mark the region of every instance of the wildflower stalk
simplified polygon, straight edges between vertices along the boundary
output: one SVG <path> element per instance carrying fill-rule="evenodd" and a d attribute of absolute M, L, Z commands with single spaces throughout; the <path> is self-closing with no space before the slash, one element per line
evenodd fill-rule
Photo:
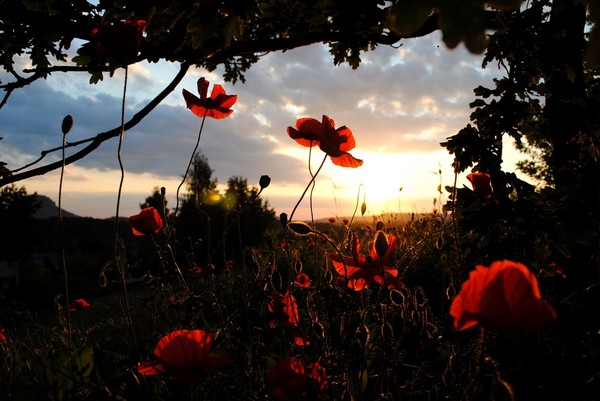
<path fill-rule="evenodd" d="M 137 340 L 130 310 L 124 268 L 121 267 L 118 248 L 119 238 L 118 234 L 120 203 L 124 178 L 124 167 L 122 159 L 122 147 L 125 130 L 125 106 L 128 77 L 128 65 L 123 68 L 125 70 L 124 85 L 121 108 L 121 128 L 118 145 L 117 156 L 120 169 L 120 180 L 117 194 L 113 240 L 113 254 L 114 262 L 120 278 L 122 289 L 122 293 L 123 297 L 121 307 L 125 318 L 129 326 L 136 349 L 137 349 Z"/>
<path fill-rule="evenodd" d="M 456 218 L 456 209 L 457 187 L 457 183 L 459 167 L 458 164 L 455 169 L 454 176 L 454 180 L 452 192 L 452 202 L 451 215 L 452 221 L 453 237 L 456 249 L 459 265 L 461 268 L 463 265 L 463 260 L 458 239 L 457 227 Z M 446 295 L 448 299 L 452 299 L 454 295 L 455 291 L 454 286 L 454 281 L 452 269 L 448 269 L 450 281 L 448 287 L 446 291 Z"/>
<path fill-rule="evenodd" d="M 62 189 L 64 176 L 65 162 L 65 158 L 66 136 L 68 132 L 63 121 L 62 161 L 59 185 L 58 203 L 59 231 L 61 255 L 61 262 L 63 271 L 65 296 L 66 313 L 68 346 L 70 350 L 72 344 L 71 333 L 71 327 L 70 312 L 69 307 L 70 305 L 68 279 L 68 270 L 66 264 L 66 260 L 64 240 L 64 234 L 62 206 Z"/>
<path fill-rule="evenodd" d="M 320 165 L 314 175 L 312 173 L 311 175 L 311 179 L 306 187 L 298 201 L 294 207 L 289 217 L 290 222 L 293 218 L 295 212 L 306 194 L 309 188 L 313 185 L 316 178 L 323 166 L 328 156 L 326 153 Z M 311 208 L 311 214 L 312 212 L 312 206 Z"/>
<path fill-rule="evenodd" d="M 206 108 L 204 114 L 202 118 L 201 125 L 198 133 L 197 140 L 189 161 L 185 172 L 182 180 L 177 189 L 176 194 L 176 206 L 174 214 L 174 218 L 178 217 L 177 216 L 179 205 L 179 197 L 180 189 L 186 181 L 190 168 L 192 164 L 198 148 L 203 128 L 209 108 Z"/>

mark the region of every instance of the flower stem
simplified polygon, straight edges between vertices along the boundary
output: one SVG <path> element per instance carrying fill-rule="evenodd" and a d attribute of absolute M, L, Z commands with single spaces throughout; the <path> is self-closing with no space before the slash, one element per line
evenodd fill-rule
<path fill-rule="evenodd" d="M 294 207 L 290 215 L 288 220 L 291 221 L 296 210 L 303 199 L 308 190 L 313 184 L 316 178 L 323 166 L 328 156 L 326 153 L 320 165 L 314 175 L 312 173 L 311 175 L 311 179 L 305 189 L 300 198 Z"/>
<path fill-rule="evenodd" d="M 203 128 L 206 118 L 207 113 L 209 109 L 207 108 L 205 111 L 198 134 L 196 143 L 187 166 L 185 173 L 182 180 L 177 189 L 176 194 L 176 207 L 173 215 L 175 219 L 177 216 L 179 205 L 179 197 L 180 189 L 185 182 L 191 166 L 194 160 L 199 144 Z"/>
<path fill-rule="evenodd" d="M 68 269 L 67 271 L 64 241 L 63 215 L 62 210 L 62 190 L 64 174 L 65 164 L 66 133 L 63 133 L 62 154 L 62 162 L 60 178 L 58 199 L 59 219 L 59 232 L 61 247 L 61 260 L 64 278 L 65 297 L 67 324 L 68 347 L 71 348 L 71 328 L 70 313 L 69 309 L 70 305 L 68 279 Z"/>
<path fill-rule="evenodd" d="M 115 222 L 113 240 L 113 256 L 115 265 L 120 277 L 123 298 L 121 306 L 126 320 L 129 326 L 136 349 L 137 351 L 137 340 L 130 310 L 125 277 L 125 270 L 121 267 L 119 253 L 119 235 L 118 237 L 120 203 L 125 173 L 121 153 L 125 129 L 124 125 L 125 115 L 125 105 L 128 76 L 128 67 L 124 66 L 125 74 L 121 110 L 121 129 L 119 137 L 117 156 L 121 173 L 116 202 Z"/>

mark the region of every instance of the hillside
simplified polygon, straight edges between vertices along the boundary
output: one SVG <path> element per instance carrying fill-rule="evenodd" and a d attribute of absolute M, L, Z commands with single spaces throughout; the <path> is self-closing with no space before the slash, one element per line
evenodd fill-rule
<path fill-rule="evenodd" d="M 59 213 L 59 209 L 55 202 L 48 197 L 44 195 L 35 194 L 40 205 L 39 209 L 34 213 L 33 217 L 37 219 L 45 219 L 53 217 L 58 217 Z M 79 216 L 63 209 L 62 214 L 63 218 L 77 218 L 81 216 Z"/>

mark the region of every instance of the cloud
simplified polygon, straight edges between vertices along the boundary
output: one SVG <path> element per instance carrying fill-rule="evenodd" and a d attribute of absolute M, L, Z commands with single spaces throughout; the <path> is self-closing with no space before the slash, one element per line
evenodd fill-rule
<path fill-rule="evenodd" d="M 308 117 L 320 119 L 324 113 L 334 119 L 337 126 L 345 125 L 353 131 L 357 147 L 350 153 L 365 160 L 365 167 L 379 155 L 386 155 L 386 161 L 410 159 L 416 203 L 417 192 L 437 187 L 437 178 L 429 173 L 443 163 L 444 174 L 452 174 L 449 167 L 451 157 L 438 145 L 468 123 L 474 88 L 480 85 L 490 86 L 498 71 L 481 69 L 482 56 L 473 56 L 460 47 L 449 51 L 435 34 L 428 37 L 406 41 L 399 47 L 382 46 L 361 56 L 362 64 L 356 71 L 345 65 L 335 66 L 326 46 L 319 45 L 266 55 L 246 73 L 246 83 L 224 83 L 219 71 L 191 70 L 176 90 L 143 121 L 125 134 L 121 154 L 127 174 L 146 178 L 134 184 L 136 193 L 149 195 L 153 187 L 140 188 L 139 183 L 149 184 L 148 179 L 167 182 L 172 186 L 183 176 L 198 137 L 201 120 L 186 109 L 181 92 L 184 87 L 195 94 L 197 78 L 204 76 L 213 84 L 222 84 L 227 93 L 239 95 L 233 114 L 225 120 L 206 119 L 198 149 L 207 157 L 216 179 L 223 184 L 232 176 L 243 176 L 253 186 L 264 173 L 272 177 L 273 183 L 266 196 L 281 209 L 291 209 L 293 204 L 284 203 L 298 198 L 310 179 L 307 168 L 308 149 L 299 146 L 286 135 L 286 128 L 295 124 L 297 118 Z M 13 169 L 38 157 L 40 151 L 60 147 L 62 140 L 59 124 L 67 113 L 74 117 L 75 125 L 68 138 L 72 143 L 119 126 L 125 73 L 119 69 L 111 80 L 107 75 L 98 85 L 89 85 L 89 75 L 57 74 L 14 93 L 5 107 L 0 110 L 0 150 L 2 159 Z M 126 120 L 150 101 L 177 72 L 178 66 L 172 63 L 134 65 L 128 72 Z M 92 155 L 77 162 L 78 176 L 69 178 L 74 182 L 103 172 L 118 176 L 117 137 L 99 147 Z M 323 181 L 318 180 L 316 196 L 330 207 L 332 176 L 340 187 L 342 176 L 363 176 L 358 170 L 337 172 L 340 168 L 327 162 L 323 171 Z M 432 193 L 428 192 L 420 195 L 429 206 Z M 115 190 L 112 184 L 100 184 L 109 192 Z M 313 152 L 314 162 L 322 157 L 318 149 Z M 54 152 L 47 158 L 57 160 L 61 152 Z M 27 187 L 38 179 L 20 183 Z M 403 169 L 397 169 L 384 173 L 392 175 Z M 399 183 L 394 182 L 393 198 Z M 347 178 L 350 186 L 359 184 Z"/>

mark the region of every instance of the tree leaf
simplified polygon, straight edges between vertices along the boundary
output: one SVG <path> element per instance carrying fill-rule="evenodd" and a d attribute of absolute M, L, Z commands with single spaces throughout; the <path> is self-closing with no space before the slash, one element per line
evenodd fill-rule
<path fill-rule="evenodd" d="M 463 41 L 466 47 L 471 53 L 480 54 L 487 48 L 486 22 L 484 6 L 484 2 L 480 0 L 439 0 L 440 16 L 440 26 L 443 33 L 443 41 L 451 50 Z"/>
<path fill-rule="evenodd" d="M 389 19 L 390 29 L 394 32 L 400 35 L 408 35 L 418 30 L 424 23 L 431 14 L 435 3 L 433 0 L 403 0 L 392 6 L 389 12 Z"/>

